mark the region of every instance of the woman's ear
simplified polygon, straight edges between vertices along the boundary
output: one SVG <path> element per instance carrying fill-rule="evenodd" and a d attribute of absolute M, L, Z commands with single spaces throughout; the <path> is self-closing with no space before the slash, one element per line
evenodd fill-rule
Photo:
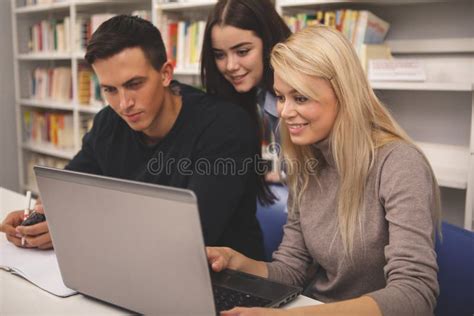
<path fill-rule="evenodd" d="M 170 61 L 166 61 L 162 66 L 160 71 L 161 75 L 162 82 L 164 87 L 168 87 L 173 79 L 173 74 L 174 68 L 171 62 Z"/>

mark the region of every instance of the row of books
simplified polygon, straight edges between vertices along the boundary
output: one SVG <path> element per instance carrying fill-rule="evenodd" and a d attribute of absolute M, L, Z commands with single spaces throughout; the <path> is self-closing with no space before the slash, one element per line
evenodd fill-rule
<path fill-rule="evenodd" d="M 206 22 L 202 20 L 192 21 L 184 21 L 168 20 L 165 16 L 159 28 L 162 32 L 163 40 L 167 48 L 168 58 L 176 68 L 197 70 L 199 68 L 201 48 L 203 43 L 204 34 Z"/>
<path fill-rule="evenodd" d="M 29 29 L 30 34 L 28 44 L 29 52 L 35 53 L 40 52 L 66 52 L 70 51 L 70 44 L 68 35 L 70 31 L 70 17 L 66 17 L 63 19 L 55 19 L 43 20 L 31 26 Z"/>
<path fill-rule="evenodd" d="M 88 67 L 80 67 L 78 73 L 78 98 L 79 104 L 85 105 L 98 106 L 104 106 L 104 100 L 101 89 L 100 84 L 96 75 L 92 69 Z"/>
<path fill-rule="evenodd" d="M 30 98 L 37 100 L 48 100 L 62 102 L 71 102 L 72 98 L 72 79 L 71 68 L 67 67 L 56 67 L 54 68 L 35 68 L 32 73 L 31 80 Z M 78 100 L 80 105 L 104 106 L 104 99 L 102 95 L 100 84 L 96 75 L 90 67 L 80 65 L 78 72 Z"/>
<path fill-rule="evenodd" d="M 389 23 L 367 10 L 361 10 L 342 9 L 333 11 L 317 11 L 313 14 L 303 13 L 291 16 L 285 15 L 284 19 L 292 31 L 295 32 L 308 26 L 318 24 L 322 24 L 327 25 L 336 29 L 343 33 L 351 42 L 359 54 L 363 44 L 379 44 L 383 42 L 390 27 Z"/>
<path fill-rule="evenodd" d="M 76 19 L 76 23 L 74 29 L 74 34 L 75 42 L 74 49 L 77 51 L 84 51 L 94 31 L 105 21 L 114 16 L 114 14 L 106 13 L 102 13 L 100 14 L 94 14 L 90 16 L 78 16 Z"/>
<path fill-rule="evenodd" d="M 303 13 L 292 16 L 285 15 L 284 19 L 294 33 L 308 26 L 316 24 L 324 24 L 337 29 L 343 33 L 353 44 L 359 55 L 361 56 L 364 44 L 382 44 L 391 25 L 366 9 L 361 11 L 346 9 L 332 11 L 318 11 L 314 14 Z M 183 20 L 177 21 L 164 16 L 159 26 L 168 52 L 168 57 L 178 69 L 183 69 L 198 70 L 200 59 L 200 52 L 203 40 L 205 25 L 205 21 L 200 20 L 196 21 Z"/>
<path fill-rule="evenodd" d="M 102 23 L 115 15 L 111 13 L 103 13 L 101 14 L 93 14 L 89 16 L 77 16 L 74 26 L 71 26 L 71 19 L 67 16 L 62 19 L 49 19 L 40 21 L 30 26 L 29 31 L 28 51 L 31 53 L 46 52 L 61 52 L 84 51 L 90 38 L 93 33 Z M 132 15 L 136 15 L 149 20 L 152 12 L 144 10 L 132 11 Z M 71 35 L 74 34 L 74 43 L 71 42 Z"/>
<path fill-rule="evenodd" d="M 114 16 L 110 14 L 95 14 L 90 16 L 78 16 L 72 29 L 74 36 L 74 43 L 71 43 L 71 21 L 69 17 L 65 17 L 62 19 L 49 19 L 40 21 L 29 27 L 30 34 L 28 44 L 29 53 L 46 52 L 71 52 L 72 50 L 79 51 L 84 50 L 93 31 L 104 21 Z"/>
<path fill-rule="evenodd" d="M 26 0 L 25 5 L 27 6 L 36 5 L 49 4 L 61 2 L 65 2 L 65 0 Z"/>
<path fill-rule="evenodd" d="M 50 145 L 62 149 L 70 149 L 74 148 L 73 114 L 67 113 L 32 110 L 23 110 L 23 124 L 24 138 L 25 142 L 33 144 Z"/>
<path fill-rule="evenodd" d="M 71 68 L 68 67 L 43 68 L 39 67 L 33 70 L 31 77 L 31 82 L 30 95 L 32 99 L 41 100 L 50 100 L 64 102 L 70 102 L 72 98 L 72 87 Z"/>
<path fill-rule="evenodd" d="M 88 42 L 92 35 L 102 23 L 116 15 L 117 14 L 111 13 L 102 13 L 98 14 L 93 14 L 89 16 L 80 16 L 76 18 L 76 25 L 74 29 L 76 42 L 74 47 L 76 51 L 84 51 L 86 47 Z M 138 16 L 142 18 L 150 21 L 151 17 L 151 11 L 147 10 L 136 10 L 131 12 L 131 15 Z"/>

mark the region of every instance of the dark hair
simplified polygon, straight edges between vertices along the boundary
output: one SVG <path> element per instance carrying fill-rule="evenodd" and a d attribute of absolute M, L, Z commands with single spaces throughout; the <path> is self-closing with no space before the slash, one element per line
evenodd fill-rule
<path fill-rule="evenodd" d="M 218 95 L 230 100 L 244 108 L 251 116 L 257 125 L 259 130 L 257 137 L 261 140 L 262 136 L 262 127 L 259 122 L 257 108 L 257 87 L 246 93 L 238 93 L 219 71 L 216 64 L 213 52 L 211 35 L 212 29 L 215 25 L 226 25 L 235 27 L 241 29 L 251 31 L 263 41 L 263 75 L 261 87 L 268 91 L 273 93 L 273 71 L 270 66 L 270 54 L 272 49 L 276 44 L 285 40 L 291 35 L 291 31 L 276 11 L 274 5 L 268 0 L 219 0 L 210 14 L 209 14 L 205 30 L 201 58 L 201 80 L 204 87 L 208 93 Z M 265 204 L 272 203 L 275 198 L 264 181 L 264 176 L 261 176 L 259 182 L 259 200 Z"/>
<path fill-rule="evenodd" d="M 98 59 L 104 59 L 112 56 L 127 48 L 140 47 L 143 51 L 147 59 L 156 70 L 160 70 L 163 65 L 167 60 L 166 50 L 161 35 L 159 31 L 152 23 L 137 16 L 123 15 L 113 17 L 101 24 L 93 34 L 87 46 L 85 58 L 87 62 L 91 65 Z"/>

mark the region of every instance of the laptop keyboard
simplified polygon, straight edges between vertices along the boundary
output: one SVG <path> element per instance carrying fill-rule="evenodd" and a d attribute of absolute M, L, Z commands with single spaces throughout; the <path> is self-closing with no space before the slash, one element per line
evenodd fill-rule
<path fill-rule="evenodd" d="M 242 292 L 214 285 L 213 286 L 214 299 L 216 307 L 219 312 L 222 311 L 229 310 L 236 306 L 249 307 L 261 307 L 265 306 L 272 301 L 258 297 Z"/>

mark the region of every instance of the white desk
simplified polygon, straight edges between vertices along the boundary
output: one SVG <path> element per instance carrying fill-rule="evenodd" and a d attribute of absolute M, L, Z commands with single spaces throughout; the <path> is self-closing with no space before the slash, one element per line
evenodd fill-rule
<path fill-rule="evenodd" d="M 89 298 L 79 294 L 66 298 L 61 298 L 48 293 L 38 288 L 22 278 L 0 269 L 0 315 L 23 315 L 27 314 L 44 315 L 125 315 L 130 313 L 120 308 Z M 6 214 L 12 210 L 24 208 L 25 202 L 25 197 L 17 193 L 1 188 L 0 189 L 0 220 L 3 220 Z M 318 304 L 321 302 L 300 295 L 296 300 L 286 306 L 285 308 Z M 0 238 L 5 238 L 1 232 Z"/>

